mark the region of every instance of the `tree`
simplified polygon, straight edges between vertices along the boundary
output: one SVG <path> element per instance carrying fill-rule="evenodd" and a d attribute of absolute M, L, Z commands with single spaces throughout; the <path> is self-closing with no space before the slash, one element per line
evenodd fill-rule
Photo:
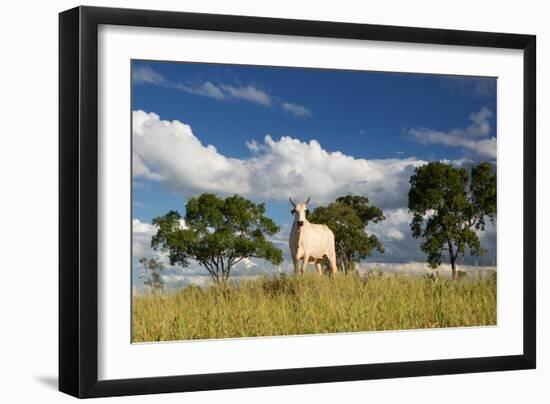
<path fill-rule="evenodd" d="M 269 218 L 265 216 L 265 205 L 254 203 L 238 195 L 231 196 L 224 199 L 208 192 L 196 197 L 190 198 L 186 205 L 185 226 L 181 225 L 181 215 L 175 211 L 170 211 L 165 215 L 154 219 L 153 223 L 158 229 L 151 242 L 152 248 L 168 252 L 171 265 L 189 266 L 189 260 L 194 260 L 206 269 L 215 282 L 225 282 L 229 277 L 232 268 L 241 261 L 248 258 L 257 258 L 264 259 L 276 265 L 282 263 L 282 252 L 266 239 L 266 235 L 274 235 L 280 228 Z"/>
<path fill-rule="evenodd" d="M 459 255 L 464 255 L 467 246 L 471 255 L 482 255 L 486 252 L 482 247 L 476 231 L 484 231 L 487 217 L 494 223 L 496 215 L 496 175 L 491 164 L 485 162 L 471 168 L 471 175 L 465 168 L 458 168 L 439 162 L 432 162 L 426 165 L 416 168 L 410 180 L 411 187 L 408 196 L 408 208 L 413 214 L 411 229 L 414 237 L 425 239 L 420 245 L 423 252 L 427 253 L 427 261 L 433 269 L 442 263 L 442 253 L 446 250 L 449 255 L 453 281 L 457 277 L 456 262 Z"/>
<path fill-rule="evenodd" d="M 325 224 L 333 231 L 335 238 L 335 246 L 337 258 L 337 265 L 343 273 L 354 271 L 356 263 L 365 258 L 371 255 L 372 251 L 375 249 L 382 253 L 384 252 L 382 245 L 376 236 L 367 234 L 366 229 L 369 222 L 376 223 L 385 219 L 382 210 L 369 204 L 368 197 L 360 196 L 347 195 L 336 199 L 336 201 L 325 207 L 317 207 L 307 219 L 314 223 Z"/>
<path fill-rule="evenodd" d="M 146 275 L 145 278 L 144 285 L 149 286 L 153 292 L 159 291 L 163 289 L 164 283 L 162 277 L 160 273 L 165 269 L 164 264 L 154 258 L 149 259 L 145 258 L 140 258 L 139 262 L 143 267 Z"/>

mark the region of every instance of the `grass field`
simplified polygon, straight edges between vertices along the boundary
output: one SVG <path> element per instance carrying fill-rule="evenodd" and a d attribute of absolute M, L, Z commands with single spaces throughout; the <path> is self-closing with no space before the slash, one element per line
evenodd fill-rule
<path fill-rule="evenodd" d="M 471 277 L 455 281 L 425 276 L 341 276 L 332 279 L 309 274 L 297 277 L 283 276 L 245 281 L 238 284 L 216 285 L 205 288 L 187 287 L 176 292 L 136 294 L 133 298 L 133 342 L 138 342 L 247 337 L 366 331 L 490 325 L 496 324 L 496 274 L 486 277 Z"/>

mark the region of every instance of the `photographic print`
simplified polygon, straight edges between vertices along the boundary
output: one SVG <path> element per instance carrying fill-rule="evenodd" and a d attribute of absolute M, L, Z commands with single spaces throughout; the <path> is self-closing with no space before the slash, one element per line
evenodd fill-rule
<path fill-rule="evenodd" d="M 134 60 L 131 64 L 132 188 L 132 343 L 144 342 L 383 331 L 497 325 L 497 155 L 496 78 L 409 73 Z"/>

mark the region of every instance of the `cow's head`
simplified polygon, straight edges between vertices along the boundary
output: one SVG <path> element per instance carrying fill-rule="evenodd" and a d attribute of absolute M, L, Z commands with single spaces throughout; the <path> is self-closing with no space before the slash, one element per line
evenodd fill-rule
<path fill-rule="evenodd" d="M 307 221 L 306 216 L 309 212 L 309 209 L 307 209 L 307 205 L 310 201 L 310 200 L 309 196 L 306 201 L 302 203 L 294 203 L 290 197 L 289 200 L 291 204 L 292 204 L 293 208 L 290 212 L 294 215 L 294 219 L 297 224 L 301 227 Z"/>

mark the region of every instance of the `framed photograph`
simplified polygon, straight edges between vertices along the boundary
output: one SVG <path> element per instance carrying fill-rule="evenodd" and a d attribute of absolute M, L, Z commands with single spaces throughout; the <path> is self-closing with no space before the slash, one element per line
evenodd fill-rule
<path fill-rule="evenodd" d="M 536 36 L 526 35 L 158 11 L 79 7 L 59 14 L 60 165 L 59 390 L 79 398 L 465 373 L 536 368 L 535 74 Z"/>

